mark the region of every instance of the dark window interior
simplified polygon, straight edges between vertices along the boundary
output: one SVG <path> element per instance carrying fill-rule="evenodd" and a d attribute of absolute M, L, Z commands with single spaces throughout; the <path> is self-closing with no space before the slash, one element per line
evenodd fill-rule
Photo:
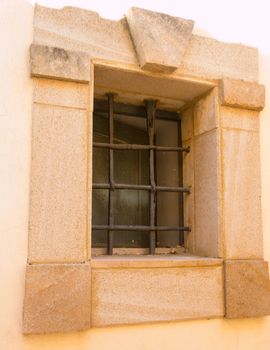
<path fill-rule="evenodd" d="M 95 100 L 94 108 L 93 135 L 93 208 L 92 247 L 106 247 L 109 255 L 113 253 L 113 248 L 144 248 L 149 247 L 150 253 L 154 255 L 156 247 L 173 247 L 184 244 L 184 232 L 189 229 L 183 226 L 183 195 L 190 190 L 182 187 L 182 153 L 189 150 L 181 146 L 181 123 L 178 113 L 160 110 L 156 109 L 156 101 L 151 100 L 145 101 L 145 106 L 137 106 L 115 103 L 112 95 L 108 95 L 108 100 Z"/>

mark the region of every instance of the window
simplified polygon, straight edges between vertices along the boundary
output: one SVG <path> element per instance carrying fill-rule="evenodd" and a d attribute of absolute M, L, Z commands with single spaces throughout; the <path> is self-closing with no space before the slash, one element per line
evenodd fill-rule
<path fill-rule="evenodd" d="M 93 219 L 92 244 L 93 248 L 106 247 L 108 254 L 113 254 L 113 248 L 149 248 L 150 254 L 155 254 L 156 248 L 182 246 L 184 245 L 184 232 L 191 229 L 183 225 L 183 193 L 189 193 L 189 188 L 182 187 L 182 152 L 189 152 L 189 148 L 181 146 L 181 121 L 177 112 L 157 110 L 157 100 L 149 99 L 144 101 L 144 106 L 137 106 L 120 103 L 115 103 L 113 94 L 107 94 L 107 100 L 95 100 L 94 107 L 93 198 Z"/>

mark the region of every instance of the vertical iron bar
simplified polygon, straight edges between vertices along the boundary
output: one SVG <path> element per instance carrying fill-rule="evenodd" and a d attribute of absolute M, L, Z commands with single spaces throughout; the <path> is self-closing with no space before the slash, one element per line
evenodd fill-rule
<path fill-rule="evenodd" d="M 151 227 L 155 226 L 156 206 L 156 192 L 155 173 L 154 158 L 155 154 L 154 153 L 154 149 L 150 149 L 150 183 L 151 187 L 150 198 L 150 225 Z M 149 140 L 149 143 L 151 146 L 154 145 L 155 128 L 155 118 L 156 106 L 157 100 L 146 100 L 147 116 L 147 128 Z M 150 231 L 150 239 L 149 250 L 151 255 L 155 255 L 156 239 L 156 231 Z"/>
<path fill-rule="evenodd" d="M 114 180 L 114 150 L 110 148 L 109 153 L 109 181 L 110 185 L 109 194 L 109 201 L 108 216 L 109 226 L 113 226 L 114 224 L 114 207 L 113 202 Z M 113 114 L 113 94 L 107 94 L 108 98 L 108 104 L 109 136 L 109 143 L 112 144 L 113 142 L 114 135 Z M 115 233 L 111 230 L 108 230 L 107 254 L 112 255 L 113 253 L 113 233 Z"/>
<path fill-rule="evenodd" d="M 179 193 L 179 226 L 184 226 L 184 195 L 183 193 Z M 182 152 L 178 152 L 178 172 L 179 182 L 179 186 L 183 186 L 183 157 Z M 181 120 L 179 120 L 178 125 L 178 146 L 182 148 L 182 135 Z M 180 246 L 184 246 L 184 232 L 180 231 L 179 234 L 179 244 Z"/>

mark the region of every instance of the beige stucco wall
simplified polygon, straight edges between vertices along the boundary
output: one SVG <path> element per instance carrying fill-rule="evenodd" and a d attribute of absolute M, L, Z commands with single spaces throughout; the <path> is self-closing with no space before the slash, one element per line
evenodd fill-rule
<path fill-rule="evenodd" d="M 80 333 L 68 334 L 25 336 L 21 334 L 21 322 L 24 287 L 24 276 L 27 252 L 27 233 L 31 136 L 31 111 L 32 83 L 29 77 L 28 63 L 29 47 L 32 40 L 32 27 L 33 7 L 25 0 L 2 0 L 0 4 L 0 40 L 1 44 L 0 65 L 0 75 L 1 79 L 0 90 L 0 152 L 1 156 L 0 169 L 1 183 L 0 210 L 0 257 L 1 261 L 0 274 L 0 349 L 10 350 L 39 349 L 59 350 L 114 349 L 180 349 L 186 345 L 190 349 L 245 349 L 268 350 L 270 346 L 270 317 L 263 318 L 228 321 L 222 319 L 150 325 L 94 329 Z M 270 261 L 270 217 L 268 213 L 270 209 L 270 157 L 269 153 L 270 145 L 269 131 L 270 127 L 270 62 L 269 57 L 260 55 L 260 82 L 266 84 L 266 107 L 261 116 L 262 193 L 264 228 L 264 259 Z"/>

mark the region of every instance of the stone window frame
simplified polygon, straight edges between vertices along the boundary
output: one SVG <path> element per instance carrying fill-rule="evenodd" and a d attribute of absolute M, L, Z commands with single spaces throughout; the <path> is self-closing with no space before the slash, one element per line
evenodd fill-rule
<path fill-rule="evenodd" d="M 258 116 L 264 105 L 264 87 L 256 82 L 225 77 L 214 79 L 212 75 L 190 76 L 190 72 L 179 75 L 175 74 L 188 47 L 194 22 L 132 7 L 127 16 L 129 30 L 140 66 L 123 64 L 121 60 L 90 57 L 89 53 L 35 43 L 31 47 L 31 74 L 34 80 L 31 182 L 28 259 L 26 274 L 23 325 L 23 332 L 27 334 L 76 331 L 95 327 L 150 322 L 221 317 L 234 318 L 270 315 L 270 289 L 267 263 L 263 261 L 260 197 L 260 177 Z M 183 143 L 191 146 L 191 151 L 184 159 L 184 185 L 192 185 L 192 195 L 184 202 L 185 218 L 194 228 L 187 243 L 191 256 L 141 257 L 113 257 L 91 258 L 91 152 L 92 138 L 91 129 L 94 89 L 94 71 L 98 67 L 105 67 L 109 72 L 130 73 L 162 82 L 164 78 L 180 86 L 204 87 L 187 102 L 182 110 Z M 141 27 L 142 20 L 155 25 L 163 34 L 177 37 L 177 45 L 159 48 L 157 42 L 151 43 L 148 35 Z M 236 216 L 235 209 L 240 209 Z"/>

